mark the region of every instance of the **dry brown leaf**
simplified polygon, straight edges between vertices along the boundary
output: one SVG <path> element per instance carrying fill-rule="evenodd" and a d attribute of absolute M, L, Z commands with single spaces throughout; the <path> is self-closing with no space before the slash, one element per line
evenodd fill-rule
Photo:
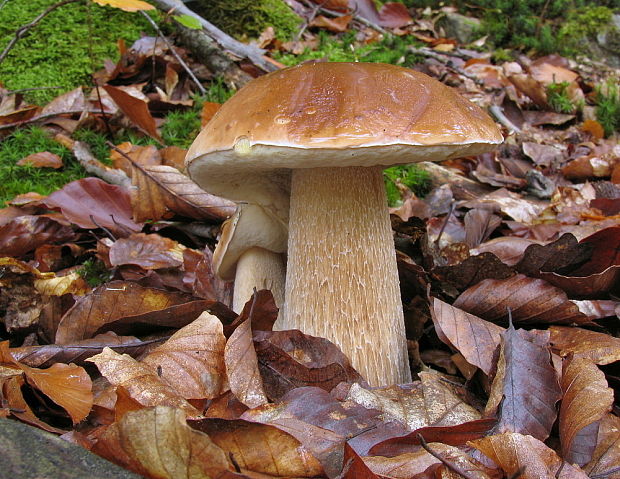
<path fill-rule="evenodd" d="M 129 193 L 125 188 L 109 184 L 95 177 L 88 177 L 67 184 L 61 189 L 54 192 L 44 200 L 45 205 L 52 209 L 60 210 L 63 216 L 68 220 L 82 228 L 93 229 L 101 227 L 106 228 L 119 236 L 125 236 L 132 232 L 140 231 L 143 227 L 132 220 Z"/>
<path fill-rule="evenodd" d="M 604 374 L 591 360 L 584 358 L 564 359 L 561 383 L 563 394 L 559 416 L 559 430 L 562 447 L 562 457 L 572 464 L 585 465 L 590 461 L 596 446 L 596 439 L 599 427 L 599 421 L 606 413 L 610 411 L 614 400 L 613 390 L 609 388 Z"/>
<path fill-rule="evenodd" d="M 161 165 L 162 158 L 156 147 L 152 145 L 143 146 L 135 145 L 129 142 L 125 142 L 116 146 L 116 149 L 111 149 L 110 155 L 114 168 L 122 169 L 130 178 L 133 170 L 132 164 L 135 163 L 145 166 Z"/>
<path fill-rule="evenodd" d="M 598 431 L 597 445 L 590 463 L 583 468 L 590 477 L 600 477 L 608 479 L 616 479 L 620 478 L 620 471 L 618 468 L 618 457 L 620 457 L 620 418 L 612 414 L 607 414 L 602 418 Z"/>
<path fill-rule="evenodd" d="M 497 413 L 498 423 L 494 430 L 498 432 L 516 432 L 530 435 L 544 441 L 549 435 L 557 415 L 555 405 L 562 395 L 555 370 L 552 365 L 548 342 L 548 331 L 534 331 L 516 330 L 511 326 L 504 332 L 496 374 L 492 384 L 490 396 L 485 411 L 486 417 Z"/>
<path fill-rule="evenodd" d="M 136 221 L 153 220 L 159 220 L 173 213 L 195 219 L 221 221 L 231 215 L 235 209 L 235 203 L 205 192 L 186 176 L 179 172 L 176 168 L 162 165 L 158 166 L 144 167 L 134 164 L 132 175 L 132 184 L 135 188 L 132 191 L 131 201 Z"/>
<path fill-rule="evenodd" d="M 452 305 L 490 322 L 507 322 L 509 311 L 514 322 L 518 324 L 538 324 L 543 323 L 578 324 L 589 323 L 590 319 L 580 311 L 576 304 L 568 300 L 566 293 L 560 289 L 555 287 L 540 279 L 532 278 L 519 274 L 503 280 L 487 279 L 473 286 L 461 294 Z"/>
<path fill-rule="evenodd" d="M 207 435 L 188 426 L 182 410 L 164 406 L 128 412 L 124 415 L 120 422 L 113 424 L 100 438 L 93 451 L 138 473 L 150 478 L 167 479 L 195 479 L 227 477 L 225 473 L 235 471 L 225 453 Z"/>
<path fill-rule="evenodd" d="M 103 352 L 86 360 L 95 363 L 101 373 L 113 386 L 123 386 L 133 399 L 145 406 L 150 407 L 162 405 L 181 409 L 188 416 L 196 417 L 200 415 L 199 411 L 189 404 L 178 392 L 175 388 L 166 384 L 158 374 L 156 368 L 138 361 L 125 354 L 121 355 L 116 353 L 109 348 L 104 348 Z"/>
<path fill-rule="evenodd" d="M 323 467 L 307 448 L 291 435 L 271 425 L 250 422 L 245 420 L 230 420 L 211 418 L 190 422 L 191 427 L 207 434 L 215 444 L 221 448 L 243 472 L 253 472 L 273 477 L 310 478 L 324 476 Z"/>
<path fill-rule="evenodd" d="M 142 287 L 138 283 L 126 281 L 112 281 L 96 288 L 92 293 L 79 299 L 75 304 L 63 317 L 56 333 L 56 344 L 66 344 L 91 337 L 106 325 L 127 317 L 134 317 L 167 309 L 176 305 L 183 305 L 191 299 L 188 295 L 164 291 L 159 289 Z"/>
<path fill-rule="evenodd" d="M 485 374 L 489 375 L 494 365 L 494 357 L 501 340 L 501 335 L 505 328 L 490 323 L 435 298 L 431 298 L 431 315 L 439 337 L 442 341 L 460 352 L 469 363 L 480 368 Z"/>
<path fill-rule="evenodd" d="M 596 364 L 602 365 L 609 364 L 616 361 L 620 361 L 620 338 L 616 338 L 610 335 L 587 330 L 579 328 L 574 328 L 558 326 L 552 326 L 550 329 L 551 337 L 550 341 L 552 346 L 560 355 L 564 357 L 572 354 L 574 358 L 587 358 Z"/>
<path fill-rule="evenodd" d="M 8 342 L 1 342 L 0 347 L 0 362 L 8 363 L 20 369 L 24 374 L 28 382 L 68 412 L 74 424 L 78 423 L 88 415 L 93 403 L 92 383 L 90 377 L 82 367 L 58 363 L 47 369 L 32 368 L 24 365 L 13 359 L 9 351 Z"/>
<path fill-rule="evenodd" d="M 262 379 L 259 370 L 257 357 L 252 338 L 251 320 L 248 319 L 238 326 L 229 338 L 225 346 L 224 357 L 227 375 L 229 380 L 231 390 L 239 401 L 251 408 L 259 406 L 268 402 L 264 389 Z"/>
<path fill-rule="evenodd" d="M 109 251 L 109 259 L 112 266 L 118 266 L 128 264 L 137 265 L 144 269 L 176 268 L 184 264 L 183 253 L 186 247 L 173 240 L 161 236 L 156 234 L 150 234 L 138 233 L 118 240 L 113 244 Z"/>
<path fill-rule="evenodd" d="M 221 103 L 208 102 L 204 102 L 201 112 L 201 126 L 204 127 L 213 117 L 217 112 L 221 106 Z"/>
<path fill-rule="evenodd" d="M 508 477 L 518 477 L 522 479 L 588 479 L 585 473 L 580 469 L 562 461 L 554 451 L 534 437 L 515 433 L 505 433 L 471 441 L 470 445 L 479 450 L 501 467 Z M 560 474 L 555 476 L 562 467 Z"/>
<path fill-rule="evenodd" d="M 46 167 L 51 168 L 58 169 L 63 167 L 63 163 L 61 157 L 58 155 L 45 151 L 46 152 L 35 153 L 23 158 L 16 163 L 19 166 L 29 165 L 35 167 Z"/>
<path fill-rule="evenodd" d="M 61 243 L 75 239 L 75 234 L 72 228 L 53 219 L 46 216 L 37 216 L 23 215 L 9 221 L 0 227 L 0 255 L 5 256 L 13 256 L 18 257 L 36 249 L 38 247 L 50 243 Z"/>
<path fill-rule="evenodd" d="M 138 127 L 150 136 L 161 143 L 163 142 L 158 132 L 155 121 L 148 108 L 147 102 L 132 95 L 120 88 L 110 85 L 103 85 L 102 87 L 110 96 L 127 117 Z M 96 0 L 99 1 L 117 1 L 117 0 Z M 126 1 L 128 0 L 118 0 L 118 2 Z M 137 2 L 140 0 L 129 0 Z"/>
<path fill-rule="evenodd" d="M 174 167 L 181 172 L 185 172 L 185 158 L 188 150 L 175 146 L 169 146 L 159 150 L 161 157 L 162 161 L 162 165 Z"/>
<path fill-rule="evenodd" d="M 92 0 L 96 3 L 103 6 L 106 5 L 123 10 L 129 12 L 133 12 L 147 10 L 153 10 L 155 7 L 146 2 L 139 0 Z"/>
<path fill-rule="evenodd" d="M 325 17 L 324 15 L 318 15 L 313 19 L 309 25 L 313 27 L 323 28 L 329 31 L 337 33 L 346 32 L 353 17 L 352 15 L 343 15 L 338 17 L 332 18 Z"/>
<path fill-rule="evenodd" d="M 227 388 L 226 374 L 224 362 L 224 350 L 226 342 L 221 321 L 216 317 L 205 312 L 193 322 L 182 328 L 163 344 L 151 352 L 143 359 L 144 363 L 161 372 L 160 377 L 175 389 L 177 393 L 186 399 L 212 399 L 223 393 Z"/>
<path fill-rule="evenodd" d="M 75 272 L 64 276 L 58 276 L 51 278 L 39 279 L 35 279 L 33 284 L 38 292 L 43 295 L 54 296 L 61 296 L 65 294 L 73 294 L 77 296 L 82 296 L 88 293 L 91 289 L 81 275 L 79 273 Z"/>

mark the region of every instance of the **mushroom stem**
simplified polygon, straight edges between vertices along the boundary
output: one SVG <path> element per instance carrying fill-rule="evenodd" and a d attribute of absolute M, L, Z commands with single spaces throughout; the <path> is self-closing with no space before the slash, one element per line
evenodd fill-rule
<path fill-rule="evenodd" d="M 307 334 L 325 337 L 336 343 L 350 359 L 353 365 L 373 386 L 410 382 L 411 376 L 408 361 L 403 315 L 394 245 L 381 167 L 344 167 L 340 168 L 318 168 L 293 170 L 292 175 L 287 274 L 286 278 L 285 299 L 280 327 L 297 328 Z"/>
<path fill-rule="evenodd" d="M 269 289 L 272 293 L 277 306 L 281 307 L 284 301 L 285 270 L 284 255 L 270 251 L 260 247 L 252 247 L 243 253 L 239 258 L 236 268 L 232 310 L 239 313 L 242 311 L 245 304 L 252 296 L 254 290 Z"/>

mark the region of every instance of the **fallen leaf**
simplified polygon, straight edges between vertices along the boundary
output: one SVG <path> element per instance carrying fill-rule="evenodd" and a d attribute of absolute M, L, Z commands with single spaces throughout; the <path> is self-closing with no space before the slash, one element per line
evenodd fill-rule
<path fill-rule="evenodd" d="M 166 342 L 149 353 L 142 362 L 161 372 L 160 376 L 170 385 L 185 399 L 211 399 L 223 393 L 227 388 L 226 374 L 224 362 L 224 349 L 226 341 L 220 320 L 209 313 L 203 313 L 194 321 L 176 332 Z"/>
<path fill-rule="evenodd" d="M 516 324 L 580 324 L 589 323 L 590 319 L 580 311 L 576 304 L 570 301 L 562 290 L 553 286 L 542 280 L 528 277 L 520 274 L 503 280 L 487 279 L 482 281 L 463 292 L 452 305 L 489 322 L 507 322 L 509 313 Z"/>
<path fill-rule="evenodd" d="M 611 410 L 614 399 L 614 392 L 608 385 L 603 372 L 591 361 L 585 358 L 564 359 L 561 383 L 563 394 L 559 415 L 559 434 L 562 445 L 562 457 L 571 464 L 586 465 L 591 459 L 596 446 L 596 438 L 601 418 Z"/>
<path fill-rule="evenodd" d="M 448 304 L 436 298 L 431 298 L 431 315 L 439 337 L 442 341 L 460 352 L 469 363 L 479 367 L 486 375 L 490 374 L 495 364 L 494 358 L 501 341 L 501 335 L 504 329 Z"/>
<path fill-rule="evenodd" d="M 349 24 L 354 17 L 351 15 L 342 15 L 338 17 L 332 18 L 325 17 L 324 15 L 317 15 L 311 22 L 308 26 L 314 27 L 323 28 L 331 32 L 340 33 L 347 31 Z"/>
<path fill-rule="evenodd" d="M 135 188 L 132 191 L 131 201 L 136 221 L 159 220 L 173 213 L 194 219 L 222 221 L 234 212 L 236 207 L 234 203 L 206 192 L 175 168 L 162 165 L 158 166 L 144 167 L 134 164 L 132 175 L 132 184 Z"/>
<path fill-rule="evenodd" d="M 5 256 L 13 256 L 18 257 L 26 254 L 34 250 L 40 246 L 50 243 L 61 243 L 73 240 L 75 238 L 75 234 L 72 228 L 52 218 L 44 216 L 38 216 L 24 215 L 11 220 L 0 227 L 0 255 Z"/>
<path fill-rule="evenodd" d="M 125 91 L 117 87 L 110 85 L 103 85 L 102 88 L 108 93 L 123 112 L 133 123 L 150 136 L 161 143 L 164 143 L 157 130 L 156 124 L 154 119 L 149 111 L 147 103 L 144 101 L 131 95 Z M 93 0 L 96 1 L 117 1 L 119 2 L 128 0 Z M 148 5 L 138 0 L 129 0 L 141 3 Z"/>
<path fill-rule="evenodd" d="M 565 357 L 571 355 L 575 358 L 585 358 L 590 360 L 596 364 L 603 365 L 612 363 L 616 361 L 620 361 L 620 339 L 607 334 L 600 333 L 579 328 L 574 328 L 558 326 L 552 326 L 549 330 L 551 335 L 550 340 L 552 346 L 561 356 Z"/>
<path fill-rule="evenodd" d="M 183 398 L 174 387 L 167 384 L 157 373 L 156 368 L 136 360 L 125 354 L 120 355 L 108 348 L 104 348 L 103 352 L 86 360 L 95 364 L 103 376 L 114 386 L 123 386 L 131 397 L 146 407 L 167 406 L 178 408 L 191 417 L 196 417 L 200 415 L 199 411 Z"/>
<path fill-rule="evenodd" d="M 184 264 L 183 252 L 186 248 L 177 242 L 156 234 L 147 234 L 139 233 L 117 240 L 111 247 L 109 253 L 109 258 L 111 265 L 116 266 L 128 264 L 137 265 L 144 269 L 175 268 Z"/>
<path fill-rule="evenodd" d="M 56 344 L 66 344 L 91 337 L 105 325 L 126 317 L 134 318 L 139 315 L 164 310 L 173 306 L 185 304 L 189 299 L 188 295 L 169 292 L 153 288 L 145 288 L 134 282 L 113 281 L 97 288 L 90 294 L 79 299 L 75 304 L 63 317 L 58 327 L 56 335 Z"/>
<path fill-rule="evenodd" d="M 16 163 L 19 166 L 29 165 L 30 166 L 39 168 L 44 167 L 58 169 L 63 167 L 63 163 L 61 157 L 55 154 L 45 151 L 46 152 L 35 153 L 23 158 Z"/>
<path fill-rule="evenodd" d="M 469 443 L 488 457 L 504 471 L 508 477 L 518 477 L 522 479 L 587 479 L 586 474 L 578 468 L 565 462 L 551 449 L 534 437 L 517 433 L 503 433 L 472 441 Z"/>
<path fill-rule="evenodd" d="M 620 418 L 612 414 L 606 414 L 600 422 L 598 433 L 597 444 L 592 459 L 589 464 L 584 467 L 585 472 L 591 477 L 600 477 L 612 479 L 616 479 L 619 477 L 618 470 L 618 457 L 620 457 Z"/>
<path fill-rule="evenodd" d="M 494 430 L 499 433 L 506 432 L 513 432 L 530 435 L 544 441 L 549 435 L 557 414 L 555 405 L 562 395 L 555 370 L 551 363 L 551 357 L 548 344 L 548 334 L 535 335 L 532 331 L 516 330 L 511 326 L 504 332 L 496 374 L 493 381 L 490 395 L 485 412 L 486 416 L 497 413 L 498 423 Z"/>
<path fill-rule="evenodd" d="M 188 426 L 183 411 L 172 407 L 160 406 L 126 413 L 121 420 L 108 428 L 92 450 L 102 456 L 147 477 L 165 479 L 231 478 L 235 475 L 226 475 L 234 470 L 224 451 L 214 444 L 207 435 Z"/>
<path fill-rule="evenodd" d="M 120 236 L 126 236 L 132 232 L 137 232 L 141 230 L 142 226 L 134 222 L 131 218 L 130 200 L 128 191 L 122 187 L 111 185 L 97 178 L 88 177 L 67 184 L 61 189 L 54 192 L 42 201 L 51 209 L 58 209 L 68 220 L 82 228 L 95 229 L 100 227 L 105 228 Z"/>
<path fill-rule="evenodd" d="M 317 460 L 299 441 L 289 434 L 271 425 L 250 422 L 242 419 L 232 420 L 209 418 L 189 422 L 191 427 L 207 434 L 215 444 L 227 453 L 233 463 L 239 466 L 242 473 L 249 471 L 274 477 L 293 477 L 298 478 L 323 476 L 323 468 Z"/>

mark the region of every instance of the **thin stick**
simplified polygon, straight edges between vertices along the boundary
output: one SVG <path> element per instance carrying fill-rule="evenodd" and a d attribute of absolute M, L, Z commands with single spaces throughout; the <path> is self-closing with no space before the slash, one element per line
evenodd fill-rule
<path fill-rule="evenodd" d="M 355 10 L 349 14 L 351 14 L 355 20 L 385 35 L 391 34 L 387 30 L 365 18 L 357 14 Z M 339 17 L 343 15 L 341 12 L 334 11 L 323 7 L 319 6 L 319 11 L 334 17 Z M 305 0 L 302 0 L 307 4 L 309 3 Z"/>
<path fill-rule="evenodd" d="M 11 95 L 28 92 L 33 91 L 37 91 L 55 89 L 60 89 L 63 87 L 59 86 L 44 86 L 42 87 L 36 87 L 26 88 L 14 90 L 10 90 L 6 92 L 6 96 Z"/>
<path fill-rule="evenodd" d="M 206 90 L 200 83 L 193 73 L 189 67 L 184 61 L 178 54 L 174 48 L 169 42 L 157 25 L 149 15 L 145 12 L 141 10 L 140 12 L 156 31 L 165 43 L 173 55 L 185 70 L 196 85 L 202 95 L 206 95 Z"/>
<path fill-rule="evenodd" d="M 20 27 L 16 30 L 15 35 L 8 44 L 4 50 L 0 55 L 0 64 L 4 60 L 10 51 L 12 49 L 19 39 L 23 37 L 28 31 L 34 27 L 46 16 L 54 10 L 58 8 L 67 4 L 80 2 L 82 0 L 64 0 L 49 7 L 35 18 L 33 21 Z"/>
<path fill-rule="evenodd" d="M 521 133 L 522 130 L 509 120 L 505 115 L 500 105 L 491 105 L 489 110 L 492 114 L 500 123 L 513 132 L 517 133 Z"/>

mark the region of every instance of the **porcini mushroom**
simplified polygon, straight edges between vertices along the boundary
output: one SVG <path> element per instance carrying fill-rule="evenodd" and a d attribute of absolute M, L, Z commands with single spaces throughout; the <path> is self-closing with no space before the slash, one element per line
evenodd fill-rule
<path fill-rule="evenodd" d="M 281 307 L 284 300 L 285 268 L 285 254 L 287 246 L 287 234 L 286 227 L 268 215 L 257 205 L 243 203 L 238 205 L 234 214 L 223 225 L 221 235 L 213 256 L 214 273 L 226 281 L 234 280 L 233 311 L 240 313 L 246 303 L 251 297 L 254 290 L 269 289 L 272 293 L 277 306 Z"/>
<path fill-rule="evenodd" d="M 190 148 L 187 158 L 188 173 L 199 185 L 214 194 L 261 205 L 266 212 L 280 218 L 286 218 L 290 190 L 290 216 L 285 298 L 281 328 L 297 328 L 308 334 L 326 337 L 338 345 L 372 386 L 408 382 L 410 376 L 395 254 L 381 171 L 383 167 L 426 160 L 437 161 L 488 151 L 503 140 L 498 128 L 486 113 L 450 88 L 421 73 L 394 65 L 355 63 L 307 63 L 268 74 L 249 83 L 221 107 Z"/>

